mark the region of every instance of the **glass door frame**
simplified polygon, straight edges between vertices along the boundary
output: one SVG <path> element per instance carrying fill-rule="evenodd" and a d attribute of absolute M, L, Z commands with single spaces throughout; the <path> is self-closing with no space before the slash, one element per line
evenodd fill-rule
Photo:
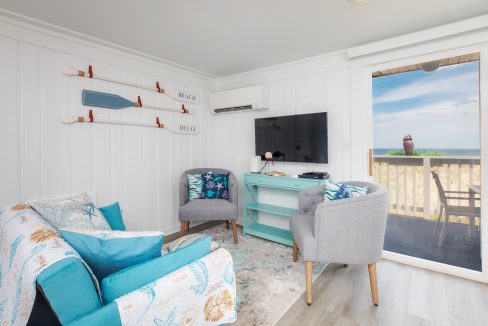
<path fill-rule="evenodd" d="M 480 129 L 480 153 L 481 183 L 487 191 L 481 193 L 481 221 L 480 226 L 482 270 L 481 272 L 415 257 L 384 250 L 382 255 L 383 259 L 389 260 L 414 266 L 457 276 L 481 282 L 488 283 L 488 184 L 488 43 L 483 45 L 462 47 L 451 50 L 440 51 L 422 55 L 421 54 L 404 59 L 395 59 L 385 60 L 384 56 L 378 56 L 377 61 L 382 63 L 374 63 L 375 58 L 364 61 L 373 61 L 373 63 L 362 63 L 363 83 L 363 126 L 364 134 L 363 151 L 366 155 L 367 169 L 366 179 L 373 180 L 370 159 L 370 151 L 373 147 L 373 123 L 372 100 L 372 73 L 376 71 L 395 68 L 403 66 L 436 60 L 471 53 L 480 53 L 479 77 Z"/>

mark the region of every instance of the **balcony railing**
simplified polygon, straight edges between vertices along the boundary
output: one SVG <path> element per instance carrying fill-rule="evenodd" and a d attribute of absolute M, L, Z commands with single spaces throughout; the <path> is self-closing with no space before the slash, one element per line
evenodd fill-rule
<path fill-rule="evenodd" d="M 433 219 L 437 217 L 439 205 L 439 198 L 437 189 L 431 175 L 431 168 L 436 169 L 445 190 L 452 191 L 468 191 L 470 184 L 480 184 L 480 157 L 471 157 L 443 156 L 439 157 L 419 156 L 394 156 L 374 155 L 373 173 L 375 181 L 388 187 L 390 192 L 389 213 Z M 465 201 L 459 200 L 459 205 L 468 205 Z"/>

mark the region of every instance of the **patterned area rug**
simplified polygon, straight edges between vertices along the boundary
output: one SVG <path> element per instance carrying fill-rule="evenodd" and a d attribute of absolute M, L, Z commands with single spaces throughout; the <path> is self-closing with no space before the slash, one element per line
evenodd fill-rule
<path fill-rule="evenodd" d="M 238 303 L 238 313 L 237 322 L 233 325 L 274 325 L 305 290 L 305 270 L 303 261 L 300 256 L 295 264 L 292 259 L 292 248 L 287 246 L 251 236 L 243 237 L 239 228 L 239 244 L 234 246 L 231 230 L 226 230 L 225 225 L 218 225 L 201 233 L 212 235 L 215 241 L 219 242 L 221 246 L 229 250 L 233 258 L 236 272 Z M 326 264 L 314 263 L 313 280 L 325 269 Z"/>

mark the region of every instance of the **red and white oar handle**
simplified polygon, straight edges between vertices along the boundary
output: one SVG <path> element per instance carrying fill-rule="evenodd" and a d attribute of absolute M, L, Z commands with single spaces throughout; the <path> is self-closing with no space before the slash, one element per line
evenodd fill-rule
<path fill-rule="evenodd" d="M 177 112 L 185 114 L 190 114 L 189 110 L 186 108 L 184 104 L 181 105 L 181 109 L 173 108 L 163 107 L 147 104 L 143 104 L 141 97 L 142 96 L 138 96 L 137 102 L 134 102 L 134 107 L 147 108 L 155 109 L 160 110 L 168 111 Z"/>
<path fill-rule="evenodd" d="M 95 118 L 92 110 L 89 110 L 89 115 L 87 119 L 85 116 L 77 116 L 67 115 L 62 117 L 62 122 L 66 124 L 81 123 L 100 123 L 107 124 L 124 125 L 133 126 L 152 127 L 161 128 L 174 133 L 192 135 L 198 134 L 199 129 L 197 125 L 191 125 L 170 123 L 168 124 L 161 123 L 159 117 L 156 117 L 155 123 L 144 122 L 126 121 L 103 119 Z"/>

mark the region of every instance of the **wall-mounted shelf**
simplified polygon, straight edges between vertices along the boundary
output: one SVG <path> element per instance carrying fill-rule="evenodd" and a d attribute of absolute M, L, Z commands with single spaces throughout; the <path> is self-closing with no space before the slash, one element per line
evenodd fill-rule
<path fill-rule="evenodd" d="M 278 176 L 271 177 L 264 174 L 245 173 L 244 176 L 244 224 L 243 233 L 263 238 L 269 240 L 287 245 L 292 246 L 293 242 L 292 236 L 289 230 L 265 224 L 259 222 L 259 212 L 267 213 L 288 218 L 299 213 L 297 209 L 280 206 L 267 203 L 258 202 L 259 188 L 263 187 L 275 189 L 294 191 L 298 195 L 299 190 L 309 187 L 321 186 L 330 181 L 328 180 L 306 179 L 294 178 L 287 176 L 278 177 Z"/>

